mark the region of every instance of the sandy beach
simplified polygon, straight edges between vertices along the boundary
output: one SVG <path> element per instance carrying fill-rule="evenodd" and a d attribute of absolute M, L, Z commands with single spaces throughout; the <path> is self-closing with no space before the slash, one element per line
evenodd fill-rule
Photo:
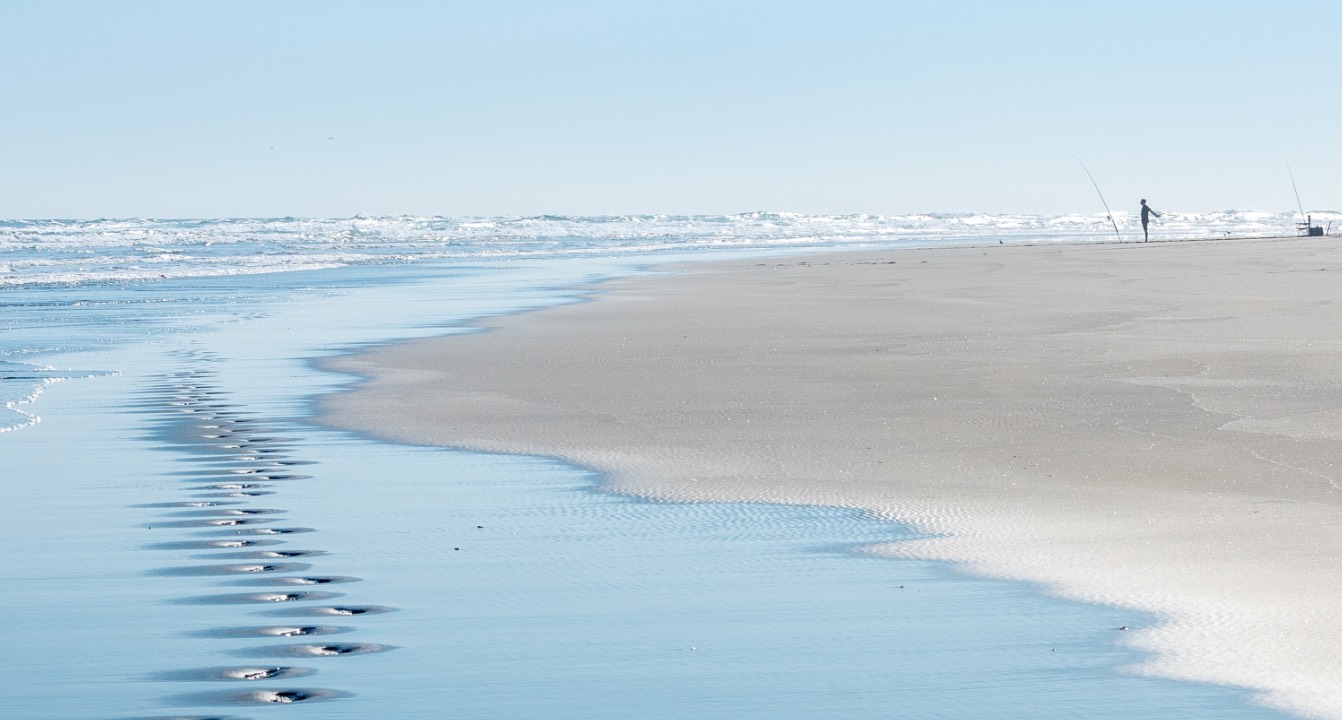
<path fill-rule="evenodd" d="M 588 288 L 586 301 L 487 321 L 481 332 L 408 342 L 330 361 L 327 366 L 369 377 L 357 389 L 325 400 L 328 422 L 394 441 L 556 457 L 607 473 L 610 489 L 652 498 L 828 505 L 863 509 L 935 534 L 935 538 L 871 548 L 875 553 L 950 561 L 973 573 L 1038 582 L 1057 595 L 1154 613 L 1157 624 L 1114 631 L 1116 640 L 1151 652 L 1137 672 L 1251 688 L 1263 703 L 1307 717 L 1342 718 L 1342 584 L 1335 579 L 1342 553 L 1342 348 L 1342 245 L 1326 237 L 1125 244 L 1017 245 L 837 253 L 674 266 Z"/>

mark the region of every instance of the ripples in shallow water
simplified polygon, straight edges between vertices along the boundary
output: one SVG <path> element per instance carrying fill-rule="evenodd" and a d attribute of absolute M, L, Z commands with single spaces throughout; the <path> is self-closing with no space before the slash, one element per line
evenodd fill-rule
<path fill-rule="evenodd" d="M 285 638 L 341 634 L 353 632 L 354 628 L 343 626 L 294 624 L 295 625 L 282 625 L 216 628 L 187 634 L 194 637 L 219 638 L 254 638 L 258 637 Z"/>
<path fill-rule="evenodd" d="M 343 596 L 343 593 L 337 593 L 321 591 L 303 591 L 299 592 L 274 592 L 232 593 L 190 597 L 177 599 L 172 602 L 181 604 L 205 605 L 269 604 L 328 600 Z"/>
<path fill-rule="evenodd" d="M 147 574 L 153 576 L 173 576 L 177 577 L 202 576 L 252 575 L 262 573 L 277 573 L 302 572 L 311 568 L 311 563 L 277 562 L 273 563 L 244 563 L 217 565 L 177 566 L 151 570 Z"/>
<path fill-rule="evenodd" d="M 372 615 L 394 612 L 396 608 L 378 605 L 340 605 L 338 606 L 310 607 L 296 608 L 273 612 L 269 614 L 297 617 L 332 617 Z"/>
<path fill-rule="evenodd" d="M 157 681 L 176 681 L 197 682 L 220 681 L 254 682 L 258 681 L 284 679 L 309 676 L 317 672 L 312 668 L 281 666 L 258 667 L 254 666 L 244 666 L 242 667 L 216 667 L 170 671 L 154 675 L 151 679 Z"/>
<path fill-rule="evenodd" d="M 311 644 L 281 645 L 249 648 L 237 654 L 248 657 L 332 657 L 350 655 L 360 655 L 391 651 L 393 647 L 379 644 L 363 643 L 315 643 Z"/>
<path fill-rule="evenodd" d="M 250 705 L 287 704 L 328 701 L 343 698 L 353 697 L 352 693 L 323 688 L 289 688 L 285 689 L 268 689 L 208 692 L 179 695 L 169 699 L 173 704 L 190 705 Z"/>

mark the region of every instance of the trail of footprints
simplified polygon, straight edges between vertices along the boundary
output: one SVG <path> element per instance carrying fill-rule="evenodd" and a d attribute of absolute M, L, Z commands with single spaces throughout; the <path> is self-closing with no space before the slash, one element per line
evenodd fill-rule
<path fill-rule="evenodd" d="M 160 568 L 151 574 L 164 577 L 216 577 L 222 593 L 174 599 L 188 604 L 282 606 L 250 613 L 264 619 L 258 625 L 191 629 L 188 634 L 202 639 L 266 642 L 230 648 L 228 654 L 255 661 L 231 666 L 177 670 L 154 675 L 156 681 L 223 682 L 228 689 L 169 698 L 171 704 L 200 706 L 305 703 L 350 696 L 341 691 L 290 682 L 316 674 L 325 659 L 386 651 L 390 646 L 337 639 L 358 629 L 338 622 L 394 610 L 385 606 L 342 602 L 342 587 L 360 578 L 311 572 L 325 551 L 291 548 L 288 543 L 316 530 L 283 524 L 285 511 L 275 505 L 284 483 L 309 479 L 301 470 L 313 462 L 291 457 L 291 440 L 269 434 L 258 419 L 231 402 L 208 367 L 170 374 L 150 392 L 146 410 L 159 416 L 158 430 L 164 444 L 187 456 L 182 462 L 194 467 L 177 473 L 185 480 L 184 499 L 138 506 L 161 511 L 149 526 L 180 538 L 146 546 L 154 551 L 201 551 L 188 556 L 195 564 Z M 171 720 L 214 720 L 218 715 L 172 716 Z M 205 364 L 213 358 L 197 353 L 190 358 Z"/>

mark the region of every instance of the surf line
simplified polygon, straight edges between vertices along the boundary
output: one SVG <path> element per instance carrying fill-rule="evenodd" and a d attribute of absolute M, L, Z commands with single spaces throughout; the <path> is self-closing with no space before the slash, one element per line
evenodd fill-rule
<path fill-rule="evenodd" d="M 1093 176 L 1079 156 L 1074 156 L 1085 172 L 1096 190 L 1106 211 L 1108 219 L 1109 219 L 1119 242 L 1122 242 L 1121 234 L 1104 197 Z"/>

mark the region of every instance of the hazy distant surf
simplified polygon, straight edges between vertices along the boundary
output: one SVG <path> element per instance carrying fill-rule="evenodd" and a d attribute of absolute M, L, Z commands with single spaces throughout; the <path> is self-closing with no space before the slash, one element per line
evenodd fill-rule
<path fill-rule="evenodd" d="M 573 217 L 563 216 L 457 218 L 433 217 L 360 217 L 341 219 L 129 219 L 0 221 L 0 285 L 85 283 L 286 272 L 359 265 L 451 260 L 625 255 L 706 250 L 923 245 L 973 241 L 1038 242 L 1115 239 L 1113 226 L 1104 214 L 1038 215 L 963 213 L 930 213 L 899 215 L 813 215 L 773 212 L 756 212 L 731 215 L 687 216 L 655 215 Z M 1158 237 L 1202 238 L 1293 234 L 1298 215 L 1290 212 L 1227 211 L 1195 214 L 1165 212 L 1153 228 Z M 1135 241 L 1141 233 L 1133 213 L 1118 212 L 1114 219 Z M 1342 213 L 1314 213 L 1316 225 L 1339 221 Z"/>

